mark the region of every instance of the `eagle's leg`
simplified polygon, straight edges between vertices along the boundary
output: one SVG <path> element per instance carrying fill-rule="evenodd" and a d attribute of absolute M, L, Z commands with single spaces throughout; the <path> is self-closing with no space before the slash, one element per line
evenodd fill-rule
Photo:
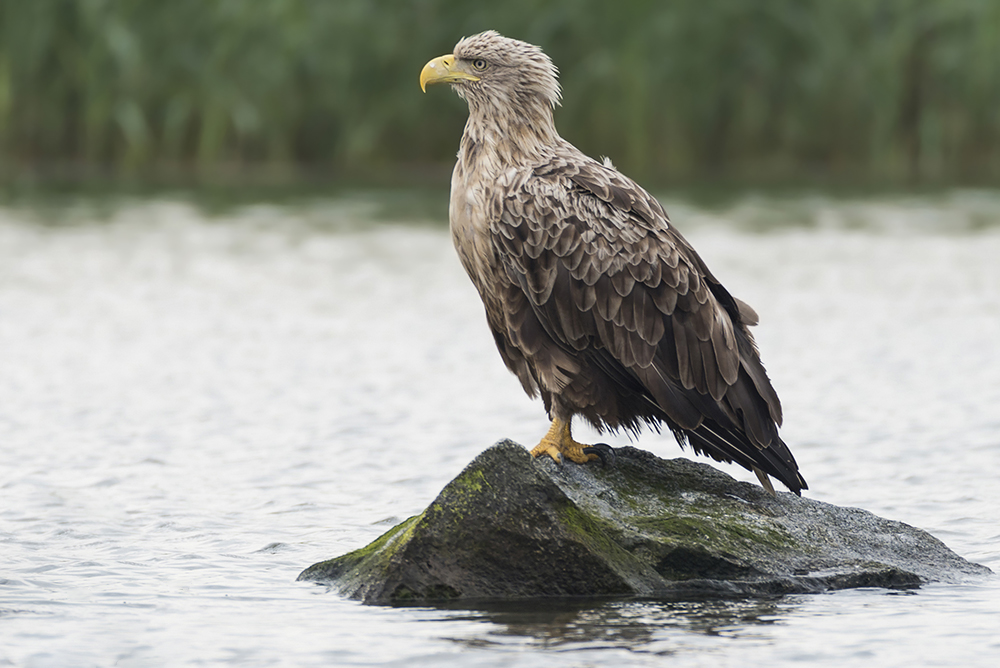
<path fill-rule="evenodd" d="M 531 452 L 532 457 L 537 457 L 546 454 L 558 463 L 562 463 L 563 457 L 567 458 L 576 463 L 582 464 L 600 459 L 605 460 L 597 452 L 595 447 L 576 442 L 571 435 L 569 420 L 563 420 L 557 417 L 552 420 L 550 428 L 546 434 Z"/>

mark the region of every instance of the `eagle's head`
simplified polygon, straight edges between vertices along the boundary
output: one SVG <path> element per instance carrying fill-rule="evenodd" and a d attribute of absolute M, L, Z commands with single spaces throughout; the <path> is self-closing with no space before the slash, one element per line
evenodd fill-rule
<path fill-rule="evenodd" d="M 420 85 L 425 91 L 427 85 L 438 83 L 450 83 L 459 95 L 468 101 L 471 107 L 489 107 L 503 109 L 534 107 L 541 103 L 550 109 L 559 103 L 560 96 L 557 69 L 539 47 L 517 40 L 504 37 L 492 30 L 464 38 L 457 43 L 452 54 L 443 55 L 428 62 L 420 74 Z"/>

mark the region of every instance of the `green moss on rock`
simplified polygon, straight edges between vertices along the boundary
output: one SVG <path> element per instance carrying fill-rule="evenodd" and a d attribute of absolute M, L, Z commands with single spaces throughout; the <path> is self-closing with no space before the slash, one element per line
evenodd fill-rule
<path fill-rule="evenodd" d="M 334 580 L 363 567 L 371 569 L 381 566 L 386 566 L 399 549 L 407 544 L 417 523 L 425 514 L 411 517 L 387 531 L 367 546 L 332 559 L 314 564 L 302 572 L 298 579 L 303 580 Z"/>
<path fill-rule="evenodd" d="M 618 448 L 616 467 L 557 465 L 546 457 L 534 461 L 523 447 L 506 440 L 483 452 L 446 486 L 424 512 L 401 523 L 364 548 L 309 567 L 298 578 L 330 583 L 345 595 L 372 603 L 419 603 L 459 599 L 518 599 L 555 596 L 640 596 L 649 597 L 770 595 L 863 586 L 908 587 L 932 580 L 952 580 L 989 573 L 988 569 L 961 559 L 940 542 L 920 530 L 855 509 L 845 509 L 783 493 L 773 497 L 756 486 L 738 482 L 709 466 L 680 459 L 666 461 L 634 448 Z"/>

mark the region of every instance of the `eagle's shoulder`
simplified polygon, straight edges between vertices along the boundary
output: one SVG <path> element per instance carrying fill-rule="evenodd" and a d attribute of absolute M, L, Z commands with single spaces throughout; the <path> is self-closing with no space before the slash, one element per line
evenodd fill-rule
<path fill-rule="evenodd" d="M 501 255 L 520 274 L 528 274 L 540 279 L 531 296 L 537 304 L 548 299 L 556 265 L 572 280 L 589 286 L 612 281 L 620 297 L 628 297 L 636 283 L 657 291 L 664 313 L 672 313 L 677 297 L 689 294 L 704 303 L 707 287 L 701 284 L 708 271 L 689 244 L 673 229 L 661 205 L 649 193 L 614 168 L 591 159 L 578 152 L 564 152 L 538 164 L 510 171 L 494 184 L 489 217 L 490 230 Z M 588 311 L 591 305 L 586 299 L 581 306 Z"/>
<path fill-rule="evenodd" d="M 658 201 L 634 181 L 616 170 L 609 161 L 599 162 L 588 157 L 571 146 L 566 146 L 547 155 L 545 160 L 510 169 L 495 183 L 495 207 L 509 207 L 516 211 L 528 204 L 583 217 L 583 222 L 596 225 L 611 224 L 636 226 L 651 231 L 664 231 L 670 228 L 668 216 Z"/>

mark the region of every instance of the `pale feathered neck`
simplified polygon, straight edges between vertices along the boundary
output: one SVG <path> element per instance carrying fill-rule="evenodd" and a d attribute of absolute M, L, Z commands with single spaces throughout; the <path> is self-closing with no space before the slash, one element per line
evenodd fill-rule
<path fill-rule="evenodd" d="M 470 114 L 463 134 L 459 156 L 468 166 L 487 170 L 495 174 L 511 166 L 522 166 L 536 163 L 552 155 L 555 148 L 562 140 L 556 131 L 552 107 L 549 103 L 535 96 L 524 95 L 501 99 L 492 98 L 484 100 L 468 97 Z"/>

